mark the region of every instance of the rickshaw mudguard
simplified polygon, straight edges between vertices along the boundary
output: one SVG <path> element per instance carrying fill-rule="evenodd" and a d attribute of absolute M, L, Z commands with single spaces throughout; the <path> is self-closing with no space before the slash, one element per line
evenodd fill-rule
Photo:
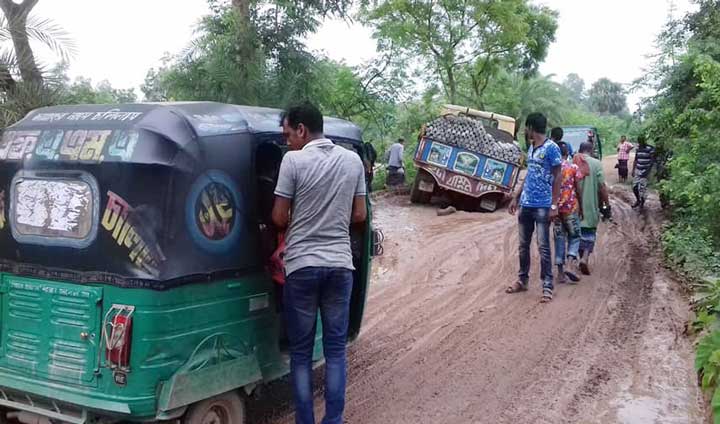
<path fill-rule="evenodd" d="M 199 343 L 187 362 L 168 380 L 162 384 L 158 399 L 158 412 L 164 412 L 171 411 L 191 404 L 262 380 L 262 373 L 257 358 L 255 349 L 250 349 L 243 343 L 243 352 L 227 347 L 229 333 L 219 333 L 207 337 Z"/>

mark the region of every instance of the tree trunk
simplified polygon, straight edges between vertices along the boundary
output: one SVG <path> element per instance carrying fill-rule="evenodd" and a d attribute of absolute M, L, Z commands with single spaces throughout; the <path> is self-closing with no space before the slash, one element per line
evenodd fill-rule
<path fill-rule="evenodd" d="M 232 6 L 242 19 L 242 20 L 249 23 L 250 17 L 250 0 L 232 0 Z"/>
<path fill-rule="evenodd" d="M 0 0 L 0 6 L 7 20 L 21 77 L 26 82 L 41 84 L 44 80 L 35 60 L 33 52 L 30 45 L 29 38 L 26 27 L 28 15 L 38 2 L 40 0 L 25 0 L 20 3 L 16 3 L 11 0 Z"/>
<path fill-rule="evenodd" d="M 450 67 L 446 69 L 448 86 L 449 100 L 451 104 L 456 104 L 457 98 L 457 83 L 455 79 L 454 72 L 454 68 Z"/>

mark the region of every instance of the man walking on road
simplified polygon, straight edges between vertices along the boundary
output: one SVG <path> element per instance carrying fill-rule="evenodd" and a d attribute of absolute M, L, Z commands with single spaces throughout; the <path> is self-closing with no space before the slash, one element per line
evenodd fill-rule
<path fill-rule="evenodd" d="M 399 138 L 397 142 L 392 145 L 389 151 L 388 158 L 388 170 L 386 186 L 396 186 L 404 184 L 405 180 L 404 163 L 404 145 L 405 141 L 403 138 Z"/>
<path fill-rule="evenodd" d="M 562 284 L 567 282 L 565 266 L 566 255 L 570 263 L 568 275 L 573 283 L 578 280 L 577 274 L 580 242 L 581 238 L 580 221 L 583 213 L 579 199 L 582 199 L 582 192 L 581 183 L 582 175 L 579 170 L 578 166 L 568 160 L 569 151 L 567 143 L 561 142 L 559 144 L 563 160 L 561 167 L 561 192 L 558 207 L 559 215 L 554 224 L 555 250 L 555 262 L 558 274 L 556 278 L 557 283 Z"/>
<path fill-rule="evenodd" d="M 346 380 L 346 345 L 350 300 L 353 282 L 353 267 L 349 231 L 351 224 L 364 222 L 366 218 L 366 190 L 363 163 L 357 154 L 339 146 L 323 136 L 323 116 L 315 106 L 307 103 L 289 109 L 282 118 L 283 133 L 290 149 L 283 159 L 275 192 L 276 198 L 273 210 L 273 221 L 280 230 L 288 228 L 285 260 L 287 277 L 284 287 L 284 311 L 287 324 L 291 359 L 291 380 L 294 394 L 297 424 L 314 424 L 312 373 L 312 359 L 318 309 L 321 314 L 325 363 L 325 415 L 322 424 L 341 424 L 343 420 Z"/>
<path fill-rule="evenodd" d="M 633 191 L 636 198 L 636 203 L 631 207 L 636 208 L 643 208 L 645 203 L 648 181 L 652 168 L 656 161 L 655 148 L 647 144 L 644 135 L 639 135 L 638 140 L 639 146 L 633 164 L 632 174 L 634 178 L 633 185 Z"/>
<path fill-rule="evenodd" d="M 633 144 L 628 141 L 626 136 L 622 135 L 620 143 L 617 148 L 618 156 L 618 162 L 617 167 L 618 171 L 619 181 L 623 183 L 627 181 L 628 173 L 628 164 L 630 153 L 634 148 Z"/>
<path fill-rule="evenodd" d="M 530 146 L 528 153 L 528 171 L 522 187 L 513 199 L 509 207 L 509 212 L 514 215 L 520 206 L 519 217 L 519 259 L 520 267 L 518 280 L 506 289 L 507 294 L 527 291 L 528 287 L 530 264 L 530 246 L 533 234 L 536 228 L 541 261 L 541 278 L 543 286 L 543 295 L 541 300 L 543 303 L 551 301 L 553 297 L 553 279 L 549 229 L 551 221 L 558 216 L 558 203 L 560 192 L 561 153 L 559 147 L 552 141 L 546 138 L 547 119 L 541 113 L 531 113 L 526 120 L 525 136 Z"/>
<path fill-rule="evenodd" d="M 580 269 L 583 274 L 590 275 L 589 258 L 594 249 L 597 233 L 597 229 L 600 219 L 600 209 L 603 208 L 609 217 L 610 205 L 601 162 L 592 156 L 594 145 L 589 142 L 585 142 L 580 145 L 579 153 L 574 160 L 579 169 L 582 179 L 581 189 L 582 209 L 583 216 L 580 225 L 581 237 L 579 254 L 580 258 Z"/>

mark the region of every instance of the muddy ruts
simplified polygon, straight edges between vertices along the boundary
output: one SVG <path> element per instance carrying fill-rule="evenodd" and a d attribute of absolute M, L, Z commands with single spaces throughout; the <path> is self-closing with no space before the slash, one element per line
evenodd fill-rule
<path fill-rule="evenodd" d="M 522 155 L 520 148 L 513 143 L 505 143 L 497 139 L 487 132 L 482 123 L 478 120 L 465 117 L 460 117 L 449 115 L 434 120 L 426 125 L 425 136 L 433 140 L 479 153 L 504 161 L 512 163 L 519 163 Z"/>

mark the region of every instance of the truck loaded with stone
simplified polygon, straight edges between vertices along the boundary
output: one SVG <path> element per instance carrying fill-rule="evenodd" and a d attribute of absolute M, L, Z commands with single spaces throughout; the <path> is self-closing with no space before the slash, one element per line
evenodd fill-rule
<path fill-rule="evenodd" d="M 423 126 L 414 159 L 418 171 L 411 190 L 411 199 L 413 203 L 430 203 L 434 196 L 443 197 L 446 202 L 464 210 L 475 211 L 495 211 L 514 190 L 524 158 L 522 150 L 514 140 L 515 119 L 494 113 L 478 111 L 459 106 L 446 105 L 441 116 Z"/>

